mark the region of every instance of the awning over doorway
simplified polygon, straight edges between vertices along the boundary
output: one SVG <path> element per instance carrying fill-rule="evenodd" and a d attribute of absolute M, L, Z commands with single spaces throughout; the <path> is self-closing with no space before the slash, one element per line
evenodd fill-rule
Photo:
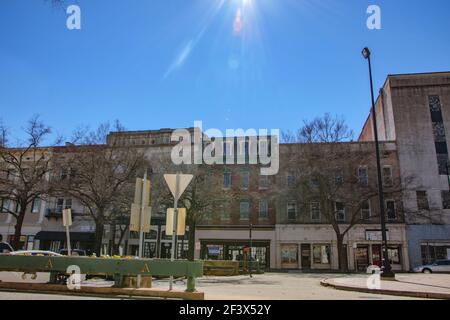
<path fill-rule="evenodd" d="M 36 234 L 35 239 L 42 240 L 61 241 L 65 241 L 66 239 L 66 233 L 64 232 L 42 231 L 41 231 Z M 89 242 L 93 242 L 95 239 L 95 233 L 89 232 L 71 232 L 70 235 L 71 242 L 74 241 Z"/>

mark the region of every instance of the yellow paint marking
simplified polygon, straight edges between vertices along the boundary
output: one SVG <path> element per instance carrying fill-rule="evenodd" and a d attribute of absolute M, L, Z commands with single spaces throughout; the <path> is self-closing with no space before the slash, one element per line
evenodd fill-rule
<path fill-rule="evenodd" d="M 53 263 L 52 265 L 51 259 L 49 259 L 47 264 L 46 267 L 48 269 L 52 269 L 53 267 Z"/>
<path fill-rule="evenodd" d="M 150 270 L 146 262 L 144 266 L 144 267 L 141 271 L 141 273 L 149 273 L 150 271 Z"/>

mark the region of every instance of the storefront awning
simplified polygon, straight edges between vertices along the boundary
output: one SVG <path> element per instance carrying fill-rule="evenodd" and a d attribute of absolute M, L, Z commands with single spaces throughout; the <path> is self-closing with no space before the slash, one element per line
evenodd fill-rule
<path fill-rule="evenodd" d="M 67 233 L 63 232 L 41 231 L 36 234 L 35 239 L 42 240 L 63 241 L 67 240 L 66 239 L 66 234 Z M 90 232 L 71 232 L 70 235 L 71 241 L 93 242 L 95 239 L 95 234 Z"/>

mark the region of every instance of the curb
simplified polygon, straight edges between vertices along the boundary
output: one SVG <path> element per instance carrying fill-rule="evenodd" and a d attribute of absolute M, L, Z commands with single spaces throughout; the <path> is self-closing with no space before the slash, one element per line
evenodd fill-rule
<path fill-rule="evenodd" d="M 425 292 L 409 291 L 399 290 L 377 289 L 371 289 L 367 288 L 357 287 L 332 283 L 333 279 L 324 279 L 320 281 L 321 285 L 325 287 L 330 287 L 338 290 L 359 292 L 377 294 L 382 294 L 396 296 L 401 296 L 418 298 L 433 299 L 439 299 L 450 300 L 450 294 L 433 292 Z"/>

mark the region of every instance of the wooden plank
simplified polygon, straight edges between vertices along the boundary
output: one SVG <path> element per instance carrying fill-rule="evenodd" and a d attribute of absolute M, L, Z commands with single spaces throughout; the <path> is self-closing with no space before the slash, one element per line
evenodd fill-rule
<path fill-rule="evenodd" d="M 141 297 L 174 299 L 193 300 L 204 300 L 204 292 L 199 292 L 171 291 L 165 290 L 141 288 L 143 289 L 125 288 L 109 288 L 87 287 L 81 287 L 80 290 L 70 290 L 64 285 L 45 284 L 25 283 L 12 283 L 0 282 L 0 290 L 17 291 L 30 293 L 46 293 L 70 295 L 83 296 L 83 295 L 100 296 L 106 296 L 111 297 L 118 296 Z"/>

